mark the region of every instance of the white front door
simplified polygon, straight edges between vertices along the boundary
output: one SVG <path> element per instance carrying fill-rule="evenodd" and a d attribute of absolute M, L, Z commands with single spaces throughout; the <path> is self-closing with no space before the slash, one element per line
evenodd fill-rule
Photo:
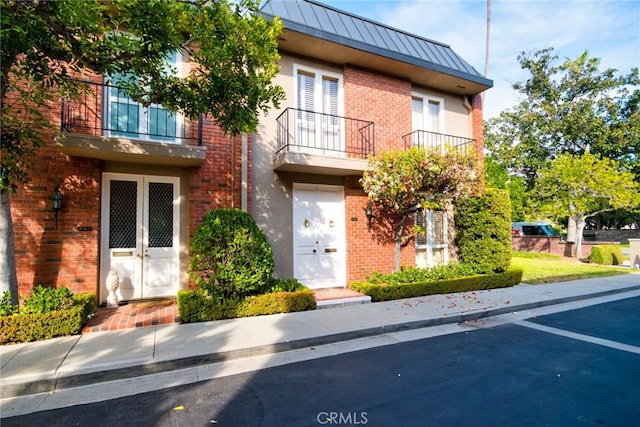
<path fill-rule="evenodd" d="M 116 270 L 120 279 L 119 297 L 125 300 L 175 295 L 179 287 L 179 178 L 110 173 L 104 173 L 102 191 L 101 285 L 100 293 L 102 302 L 106 301 L 107 292 L 105 280 L 109 270 Z"/>
<path fill-rule="evenodd" d="M 294 275 L 301 283 L 311 288 L 342 287 L 346 286 L 345 253 L 344 193 L 342 187 L 330 186 L 294 184 L 293 194 L 294 270 Z"/>

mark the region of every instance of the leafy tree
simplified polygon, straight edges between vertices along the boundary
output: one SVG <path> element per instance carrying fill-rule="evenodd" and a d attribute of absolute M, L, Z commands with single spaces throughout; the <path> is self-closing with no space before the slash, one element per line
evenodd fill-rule
<path fill-rule="evenodd" d="M 525 213 L 527 210 L 527 202 L 529 195 L 526 186 L 525 179 L 521 176 L 509 172 L 505 164 L 499 162 L 492 156 L 485 156 L 485 183 L 487 187 L 508 190 L 511 202 L 511 215 L 512 221 L 525 221 Z"/>
<path fill-rule="evenodd" d="M 516 83 L 512 86 L 523 96 L 523 100 L 516 106 L 487 122 L 485 146 L 512 171 L 520 174 L 526 178 L 528 188 L 533 188 L 538 172 L 561 153 L 581 155 L 587 151 L 617 160 L 623 168 L 630 170 L 640 177 L 640 83 L 639 68 L 632 69 L 628 75 L 622 75 L 613 69 L 599 70 L 599 59 L 589 57 L 587 51 L 572 60 L 568 59 L 560 65 L 555 65 L 558 58 L 551 48 L 527 54 L 523 52 L 518 58 L 522 68 L 531 74 L 525 81 Z"/>
<path fill-rule="evenodd" d="M 203 114 L 209 114 L 226 133 L 235 134 L 256 130 L 259 113 L 279 104 L 284 96 L 282 89 L 270 82 L 278 71 L 277 37 L 283 28 L 278 20 L 266 21 L 259 13 L 258 0 L 108 0 L 15 0 L 2 2 L 0 11 L 2 128 L 1 133 L 2 149 L 0 179 L 0 291 L 11 290 L 13 299 L 17 298 L 17 285 L 13 255 L 13 235 L 8 194 L 28 180 L 27 169 L 31 154 L 56 131 L 43 114 L 45 107 L 61 97 L 76 97 L 87 89 L 71 77 L 91 73 L 114 76 L 118 74 L 137 77 L 124 80 L 126 95 L 143 104 L 159 103 L 172 111 L 179 111 L 187 118 L 194 119 Z M 165 58 L 176 51 L 188 53 L 196 65 L 187 76 L 181 78 L 166 70 Z"/>
<path fill-rule="evenodd" d="M 414 147 L 408 150 L 390 150 L 375 158 L 370 159 L 369 169 L 363 173 L 363 177 L 360 181 L 372 204 L 375 216 L 375 233 L 381 242 L 394 242 L 394 271 L 400 271 L 400 250 L 412 239 L 413 224 L 410 217 L 420 208 L 441 208 L 462 195 L 476 191 L 478 178 L 475 169 L 476 161 L 473 155 L 461 154 L 452 149 L 447 148 L 443 154 L 440 150 L 429 150 L 422 148 Z"/>
<path fill-rule="evenodd" d="M 541 210 L 551 216 L 567 216 L 577 224 L 576 249 L 576 258 L 582 258 L 582 233 L 585 227 L 587 219 L 601 212 L 619 208 L 627 207 L 631 208 L 640 206 L 640 184 L 634 178 L 632 172 L 620 171 L 620 165 L 614 160 L 603 158 L 588 152 L 581 155 L 563 154 L 558 155 L 545 170 L 540 171 L 536 186 L 537 201 Z"/>

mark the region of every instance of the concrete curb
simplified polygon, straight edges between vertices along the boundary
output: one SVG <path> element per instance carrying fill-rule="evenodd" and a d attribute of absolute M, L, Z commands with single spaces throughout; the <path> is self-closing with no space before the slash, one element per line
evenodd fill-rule
<path fill-rule="evenodd" d="M 85 373 L 58 376 L 54 378 L 14 383 L 2 384 L 1 399 L 90 385 L 105 382 L 138 377 L 192 367 L 263 355 L 276 353 L 384 334 L 447 324 L 460 323 L 506 314 L 511 312 L 529 310 L 547 306 L 623 293 L 640 289 L 640 285 L 627 287 L 581 295 L 577 295 L 510 306 L 492 308 L 447 316 L 426 319 L 395 324 L 372 327 L 357 330 L 282 342 L 242 349 L 141 364 L 125 367 Z"/>

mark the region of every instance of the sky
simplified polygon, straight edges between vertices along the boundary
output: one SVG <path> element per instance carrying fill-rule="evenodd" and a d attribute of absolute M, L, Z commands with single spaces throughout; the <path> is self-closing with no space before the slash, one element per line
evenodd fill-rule
<path fill-rule="evenodd" d="M 521 69 L 517 59 L 520 52 L 531 52 L 553 46 L 558 57 L 558 65 L 568 59 L 574 59 L 585 51 L 592 57 L 600 58 L 600 69 L 614 68 L 627 75 L 633 67 L 640 67 L 640 0 L 492 0 L 491 14 L 489 66 L 488 77 L 493 80 L 494 86 L 486 92 L 484 102 L 484 119 L 498 116 L 500 112 L 519 103 L 520 95 L 511 88 L 512 84 L 527 79 L 527 72 Z M 447 44 L 480 72 L 484 74 L 487 0 L 339 0 L 317 0 L 322 3 L 427 38 Z"/>

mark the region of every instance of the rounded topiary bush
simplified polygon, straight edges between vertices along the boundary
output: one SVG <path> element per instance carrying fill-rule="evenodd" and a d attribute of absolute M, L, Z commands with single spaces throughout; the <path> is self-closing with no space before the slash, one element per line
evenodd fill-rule
<path fill-rule="evenodd" d="M 211 211 L 205 216 L 201 225 L 196 228 L 190 246 L 189 275 L 196 285 L 205 290 L 211 295 L 222 298 L 241 298 L 266 292 L 270 286 L 274 268 L 274 258 L 272 249 L 266 237 L 249 214 L 237 209 L 218 209 Z"/>

